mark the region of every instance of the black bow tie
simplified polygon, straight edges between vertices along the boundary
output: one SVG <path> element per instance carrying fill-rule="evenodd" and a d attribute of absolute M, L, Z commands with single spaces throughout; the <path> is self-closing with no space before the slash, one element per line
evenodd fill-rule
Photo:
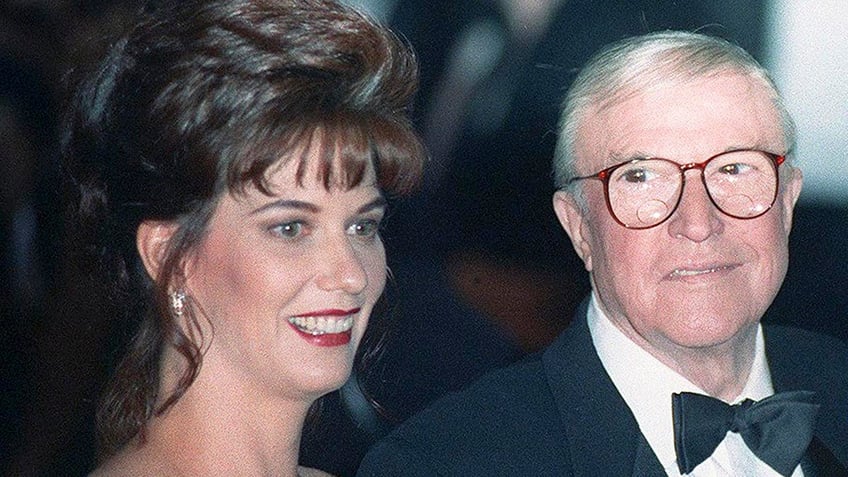
<path fill-rule="evenodd" d="M 790 476 L 799 463 L 812 438 L 814 422 L 819 406 L 813 402 L 815 393 L 805 391 L 794 391 L 774 395 L 757 402 L 748 399 L 736 405 L 729 405 L 720 400 L 707 396 L 686 392 L 672 395 L 676 455 L 679 469 L 683 475 L 690 472 L 713 453 L 728 431 L 739 433 L 753 454 L 782 475 Z"/>

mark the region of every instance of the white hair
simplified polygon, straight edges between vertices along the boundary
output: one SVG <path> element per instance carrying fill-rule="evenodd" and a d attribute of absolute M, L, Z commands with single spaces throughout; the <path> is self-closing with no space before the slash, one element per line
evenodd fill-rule
<path fill-rule="evenodd" d="M 661 82 L 680 81 L 713 76 L 730 72 L 744 75 L 759 81 L 767 89 L 780 116 L 787 150 L 791 149 L 795 139 L 795 125 L 783 101 L 767 71 L 753 57 L 740 47 L 720 38 L 697 33 L 678 31 L 663 31 L 629 38 L 610 44 L 594 55 L 576 77 L 563 103 L 560 117 L 559 130 L 553 165 L 554 185 L 559 189 L 565 188 L 569 179 L 576 177 L 576 144 L 579 130 L 588 112 L 605 108 L 618 103 Z"/>

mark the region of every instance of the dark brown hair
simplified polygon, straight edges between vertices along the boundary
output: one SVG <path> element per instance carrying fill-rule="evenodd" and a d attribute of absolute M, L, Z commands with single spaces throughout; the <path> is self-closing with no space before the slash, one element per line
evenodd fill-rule
<path fill-rule="evenodd" d="M 97 411 L 101 451 L 107 457 L 143 431 L 147 420 L 167 410 L 196 379 L 202 359 L 202 344 L 189 337 L 200 328 L 189 299 L 186 313 L 194 329 L 186 333 L 173 321 L 167 294 L 180 284 L 181 263 L 199 242 L 221 195 L 254 186 L 267 193 L 267 171 L 282 160 L 298 160 L 300 180 L 309 160 L 317 160 L 325 185 L 358 186 L 369 164 L 374 166 L 381 191 L 398 196 L 412 191 L 420 181 L 424 153 L 408 119 L 408 106 L 417 87 L 417 61 L 407 44 L 360 13 L 329 0 L 197 0 L 149 6 L 129 32 L 112 46 L 102 63 L 79 84 L 67 112 L 63 132 L 63 149 L 75 213 L 87 251 L 94 255 L 116 292 L 117 304 L 138 329 Z M 147 220 L 169 221 L 178 224 L 157 279 L 151 281 L 140 264 L 134 238 L 139 224 Z M 174 394 L 159 397 L 159 357 L 164 346 L 174 346 L 188 363 Z M 293 151 L 316 143 L 324 153 L 316 158 L 292 157 Z M 358 356 L 370 355 L 367 335 Z"/>

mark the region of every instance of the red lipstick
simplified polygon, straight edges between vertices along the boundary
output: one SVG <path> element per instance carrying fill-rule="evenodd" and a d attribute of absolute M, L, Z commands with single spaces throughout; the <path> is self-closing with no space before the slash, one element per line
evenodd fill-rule
<path fill-rule="evenodd" d="M 295 316 L 302 317 L 308 317 L 331 316 L 344 316 L 356 314 L 360 311 L 360 308 L 352 308 L 354 309 L 347 310 L 335 309 L 319 310 L 297 315 Z"/>
<path fill-rule="evenodd" d="M 334 309 L 317 310 L 296 315 L 288 319 L 289 325 L 304 339 L 312 345 L 330 347 L 344 345 L 350 342 L 355 315 L 360 312 L 360 308 L 348 309 L 350 310 Z"/>

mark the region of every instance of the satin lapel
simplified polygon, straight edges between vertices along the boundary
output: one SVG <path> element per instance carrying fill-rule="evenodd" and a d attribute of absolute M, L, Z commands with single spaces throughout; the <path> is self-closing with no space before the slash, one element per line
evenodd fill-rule
<path fill-rule="evenodd" d="M 823 346 L 819 343 L 810 345 L 810 337 L 799 335 L 800 331 L 771 326 L 764 329 L 767 358 L 775 392 L 782 392 L 803 389 L 816 392 L 823 407 L 818 419 L 815 435 L 805 458 L 809 457 L 814 470 L 819 469 L 818 477 L 848 476 L 848 432 L 843 424 L 848 418 L 846 399 L 843 390 L 834 391 L 834 386 L 842 386 L 848 393 L 848 386 L 844 385 L 844 376 L 821 376 L 829 369 L 822 369 L 828 362 L 824 360 L 817 361 L 815 346 Z M 803 349 L 799 343 L 809 346 L 813 349 Z"/>
<path fill-rule="evenodd" d="M 633 475 L 640 438 L 644 440 L 632 414 L 605 371 L 592 342 L 586 319 L 586 301 L 584 301 L 571 325 L 544 354 L 542 359 L 546 375 L 568 438 L 568 444 L 575 477 L 594 477 L 601 474 L 623 476 Z M 654 460 L 658 473 L 663 471 L 654 455 Z M 656 475 L 643 468 L 643 475 Z M 650 467 L 650 459 L 642 459 Z M 653 457 L 653 452 L 647 450 Z"/>
<path fill-rule="evenodd" d="M 848 477 L 848 469 L 842 465 L 834 455 L 818 438 L 814 437 L 810 444 L 802 462 L 802 467 L 805 477 Z"/>
<path fill-rule="evenodd" d="M 658 459 L 645 438 L 640 431 L 633 471 L 633 477 L 668 477 Z"/>

